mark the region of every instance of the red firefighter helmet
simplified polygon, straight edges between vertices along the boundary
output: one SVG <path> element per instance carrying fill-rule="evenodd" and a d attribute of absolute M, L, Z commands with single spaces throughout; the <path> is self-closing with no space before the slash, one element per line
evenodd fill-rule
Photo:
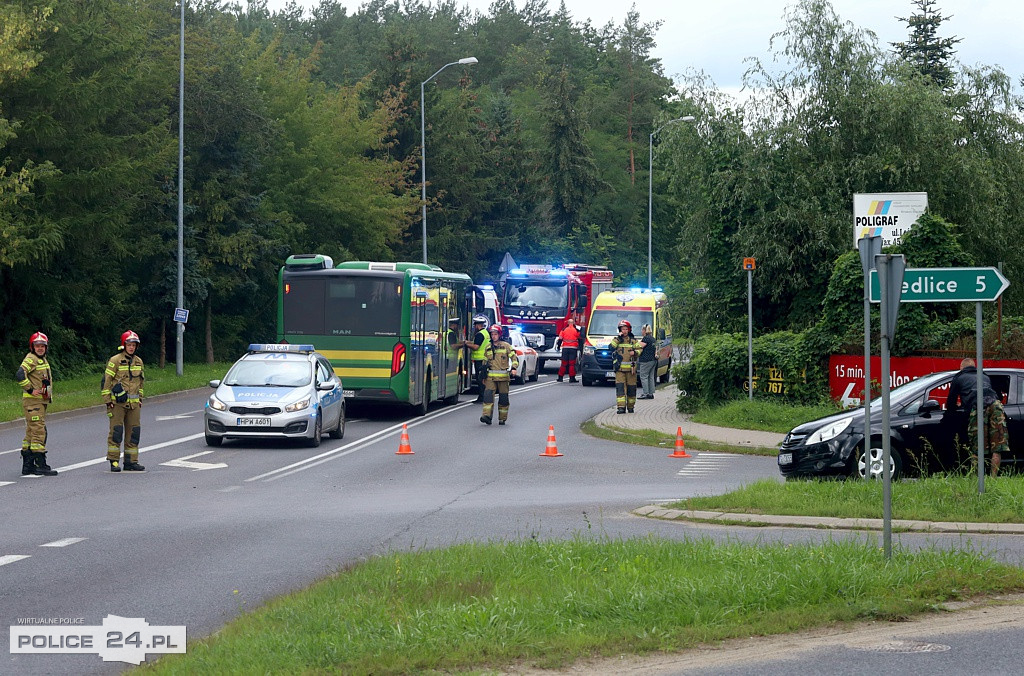
<path fill-rule="evenodd" d="M 41 343 L 48 346 L 48 337 L 44 333 L 37 331 L 30 336 L 30 347 L 37 343 Z"/>
<path fill-rule="evenodd" d="M 624 327 L 631 331 L 631 324 L 628 320 L 622 320 L 618 323 L 617 328 L 621 330 Z"/>
<path fill-rule="evenodd" d="M 494 333 L 492 332 L 497 332 L 501 334 L 503 330 L 502 326 L 498 324 L 494 324 L 489 327 L 488 331 Z"/>
<path fill-rule="evenodd" d="M 121 346 L 125 347 L 128 342 L 140 343 L 139 337 L 133 330 L 129 330 L 124 332 L 121 336 Z"/>

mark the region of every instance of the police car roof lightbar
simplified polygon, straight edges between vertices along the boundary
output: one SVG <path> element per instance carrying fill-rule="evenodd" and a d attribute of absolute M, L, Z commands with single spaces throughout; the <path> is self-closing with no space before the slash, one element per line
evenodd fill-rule
<path fill-rule="evenodd" d="M 311 344 L 251 344 L 247 347 L 249 352 L 278 352 L 301 353 L 306 353 L 315 351 L 315 347 Z"/>

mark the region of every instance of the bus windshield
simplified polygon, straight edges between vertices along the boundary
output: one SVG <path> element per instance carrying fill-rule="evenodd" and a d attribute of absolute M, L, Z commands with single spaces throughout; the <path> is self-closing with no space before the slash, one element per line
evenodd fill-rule
<path fill-rule="evenodd" d="M 641 335 L 641 328 L 643 324 L 653 324 L 653 312 L 624 307 L 620 310 L 594 310 L 588 328 L 588 334 L 597 335 L 613 336 L 619 333 L 617 326 L 620 321 L 625 320 L 630 322 L 633 334 L 638 337 Z"/>
<path fill-rule="evenodd" d="M 337 336 L 398 336 L 400 331 L 403 306 L 402 279 L 364 276 L 347 277 L 333 275 L 313 277 L 294 276 L 286 279 L 283 301 L 284 335 Z"/>
<path fill-rule="evenodd" d="M 565 310 L 568 305 L 568 286 L 566 280 L 557 285 L 544 285 L 528 283 L 515 284 L 511 282 L 507 284 L 505 293 L 504 306 L 514 308 L 540 308 Z"/>

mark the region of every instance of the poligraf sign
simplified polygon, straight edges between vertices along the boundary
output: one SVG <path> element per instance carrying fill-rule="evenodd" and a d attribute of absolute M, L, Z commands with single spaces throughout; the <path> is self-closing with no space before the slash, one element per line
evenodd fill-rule
<path fill-rule="evenodd" d="M 903 193 L 854 194 L 853 199 L 854 231 L 853 244 L 856 249 L 858 239 L 873 236 L 882 236 L 882 245 L 886 247 L 900 243 L 903 234 L 908 231 L 920 216 L 927 208 L 927 192 L 905 192 Z"/>

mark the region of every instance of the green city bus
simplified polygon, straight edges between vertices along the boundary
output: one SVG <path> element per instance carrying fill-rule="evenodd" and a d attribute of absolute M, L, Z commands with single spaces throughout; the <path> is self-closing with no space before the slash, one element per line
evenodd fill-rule
<path fill-rule="evenodd" d="M 347 403 L 405 403 L 425 414 L 431 401 L 458 402 L 458 396 L 470 386 L 469 353 L 460 342 L 467 339 L 474 311 L 483 305 L 483 294 L 466 274 L 446 272 L 435 266 L 420 263 L 351 261 L 334 265 L 330 257 L 318 254 L 291 255 L 279 273 L 277 341 L 310 343 L 329 360 L 342 381 Z M 449 319 L 459 319 L 457 333 L 449 335 Z"/>

